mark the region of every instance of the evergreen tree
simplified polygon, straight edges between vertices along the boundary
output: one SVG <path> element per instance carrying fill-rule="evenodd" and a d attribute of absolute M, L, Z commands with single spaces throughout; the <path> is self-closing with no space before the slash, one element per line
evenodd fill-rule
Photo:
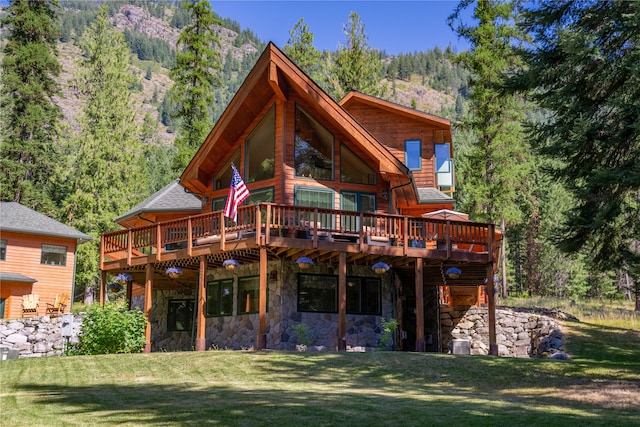
<path fill-rule="evenodd" d="M 60 94 L 60 88 L 55 79 L 62 70 L 57 58 L 56 41 L 59 35 L 57 14 L 59 10 L 58 0 L 27 1 L 23 0 L 14 0 L 6 10 L 1 25 L 8 30 L 0 76 L 0 132 L 1 151 L 0 198 L 21 203 L 44 213 L 52 214 L 54 209 L 47 193 L 55 190 L 49 188 L 49 180 L 56 158 L 57 124 L 62 115 L 60 109 L 55 103 L 53 97 Z"/>
<path fill-rule="evenodd" d="M 346 38 L 346 45 L 340 48 L 333 67 L 333 72 L 336 81 L 335 94 L 339 99 L 351 91 L 357 91 L 374 96 L 383 96 L 385 89 L 381 82 L 381 77 L 379 73 L 382 67 L 382 62 L 378 55 L 369 47 L 364 25 L 357 13 L 351 12 L 348 18 L 347 24 L 342 27 Z"/>
<path fill-rule="evenodd" d="M 547 120 L 533 125 L 531 134 L 540 153 L 552 159 L 555 175 L 566 183 L 576 202 L 564 224 L 561 248 L 573 254 L 586 249 L 592 252 L 594 264 L 602 270 L 617 269 L 630 277 L 636 293 L 636 309 L 640 311 L 640 70 L 640 3 L 614 0 L 593 2 L 567 0 L 563 2 L 543 1 L 526 12 L 523 28 L 533 34 L 535 43 L 522 49 L 525 66 L 518 70 L 512 82 L 514 88 L 525 92 L 544 109 L 551 113 Z"/>
<path fill-rule="evenodd" d="M 133 80 L 129 67 L 129 51 L 122 35 L 111 26 L 106 9 L 103 5 L 99 10 L 96 21 L 86 29 L 81 45 L 84 52 L 83 60 L 78 64 L 76 83 L 84 102 L 79 122 L 81 129 L 76 142 L 71 191 L 64 202 L 70 225 L 92 236 L 94 240 L 78 247 L 76 284 L 86 288 L 97 286 L 99 275 L 98 267 L 100 235 L 117 227 L 113 220 L 146 195 L 145 181 L 141 174 L 141 160 L 140 131 L 135 120 L 135 112 L 129 89 Z"/>
<path fill-rule="evenodd" d="M 175 81 L 171 91 L 173 100 L 178 106 L 177 115 L 182 119 L 180 123 L 180 131 L 175 143 L 179 154 L 174 158 L 173 171 L 177 174 L 181 173 L 202 143 L 211 129 L 213 124 L 210 115 L 215 100 L 214 93 L 214 87 L 221 85 L 219 74 L 221 68 L 220 51 L 215 49 L 220 46 L 220 41 L 213 28 L 214 24 L 221 25 L 220 21 L 215 19 L 210 5 L 207 0 L 193 0 L 182 4 L 184 8 L 191 13 L 191 22 L 185 26 L 178 39 L 178 44 L 182 47 L 182 51 L 176 54 L 176 65 L 171 69 L 170 77 Z"/>
<path fill-rule="evenodd" d="M 515 96 L 506 96 L 502 91 L 503 73 L 512 67 L 518 66 L 518 61 L 512 46 L 512 40 L 521 36 L 513 25 L 515 4 L 511 1 L 478 0 L 474 13 L 479 22 L 476 27 L 460 22 L 459 17 L 463 10 L 472 4 L 473 0 L 462 0 L 449 19 L 449 23 L 456 32 L 471 43 L 471 50 L 460 54 L 459 59 L 471 72 L 470 117 L 463 123 L 475 134 L 475 142 L 458 173 L 459 178 L 465 182 L 462 206 L 480 219 L 499 224 L 508 237 L 506 228 L 523 222 L 523 206 L 521 202 L 527 195 L 527 178 L 530 173 L 531 163 L 530 152 L 520 123 L 524 118 L 522 113 L 523 105 Z M 502 254 L 502 295 L 506 296 L 507 276 L 505 239 L 503 239 Z"/>
<path fill-rule="evenodd" d="M 322 53 L 313 46 L 314 34 L 310 30 L 308 26 L 304 21 L 304 18 L 300 18 L 298 22 L 295 24 L 293 29 L 289 30 L 289 39 L 283 50 L 288 57 L 314 80 L 319 82 L 321 78 L 320 70 Z"/>

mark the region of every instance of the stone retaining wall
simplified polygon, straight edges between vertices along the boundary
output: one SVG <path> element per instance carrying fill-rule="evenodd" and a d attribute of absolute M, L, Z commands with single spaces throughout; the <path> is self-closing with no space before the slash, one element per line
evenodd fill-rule
<path fill-rule="evenodd" d="M 514 357 L 533 357 L 550 356 L 563 350 L 562 328 L 560 323 L 552 317 L 523 309 L 496 309 L 496 338 L 499 356 Z M 453 307 L 444 306 L 440 307 L 442 334 L 442 352 L 452 352 L 453 339 L 469 340 L 471 354 L 488 354 L 489 347 L 488 330 L 488 308 L 472 306 Z"/>
<path fill-rule="evenodd" d="M 63 323 L 69 315 L 53 317 L 49 316 L 33 317 L 9 320 L 0 320 L 0 347 L 7 347 L 20 350 L 19 357 L 32 357 L 51 356 L 62 355 L 67 338 L 62 336 Z M 77 339 L 82 322 L 82 314 L 74 314 L 71 327 L 72 335 L 68 342 L 73 343 L 77 343 Z"/>

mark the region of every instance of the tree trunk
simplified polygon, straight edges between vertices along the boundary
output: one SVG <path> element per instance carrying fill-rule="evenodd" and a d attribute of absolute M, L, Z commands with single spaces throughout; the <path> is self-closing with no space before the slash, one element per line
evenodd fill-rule
<path fill-rule="evenodd" d="M 501 285 L 502 283 L 501 290 L 501 296 L 504 300 L 508 297 L 507 274 L 506 240 L 506 235 L 505 222 L 504 217 L 501 221 L 501 227 L 503 234 L 501 241 L 501 262 L 502 276 Z"/>

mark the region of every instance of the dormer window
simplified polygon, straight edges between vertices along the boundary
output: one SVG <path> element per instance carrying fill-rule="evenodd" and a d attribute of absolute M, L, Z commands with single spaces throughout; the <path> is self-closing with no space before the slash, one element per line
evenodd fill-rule
<path fill-rule="evenodd" d="M 333 180 L 334 138 L 332 134 L 308 113 L 300 107 L 296 106 L 295 126 L 294 159 L 295 175 L 299 177 L 306 177 L 318 180 Z"/>

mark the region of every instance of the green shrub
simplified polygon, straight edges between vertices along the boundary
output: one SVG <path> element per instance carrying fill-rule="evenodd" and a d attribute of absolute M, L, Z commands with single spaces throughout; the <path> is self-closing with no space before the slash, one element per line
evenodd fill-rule
<path fill-rule="evenodd" d="M 387 322 L 383 317 L 381 321 L 382 328 L 383 330 L 380 337 L 378 347 L 379 350 L 388 350 L 393 343 L 395 330 L 397 329 L 398 323 L 396 319 L 392 318 Z"/>
<path fill-rule="evenodd" d="M 313 334 L 309 330 L 306 324 L 302 323 L 298 323 L 293 329 L 293 335 L 297 340 L 298 343 L 303 346 L 304 350 L 310 345 L 313 340 Z"/>
<path fill-rule="evenodd" d="M 145 343 L 146 316 L 139 309 L 128 310 L 124 302 L 115 302 L 113 303 L 105 303 L 104 308 L 97 304 L 91 305 L 83 317 L 81 331 L 78 344 L 70 350 L 70 354 L 88 355 L 122 353 L 137 353 L 143 350 Z"/>

